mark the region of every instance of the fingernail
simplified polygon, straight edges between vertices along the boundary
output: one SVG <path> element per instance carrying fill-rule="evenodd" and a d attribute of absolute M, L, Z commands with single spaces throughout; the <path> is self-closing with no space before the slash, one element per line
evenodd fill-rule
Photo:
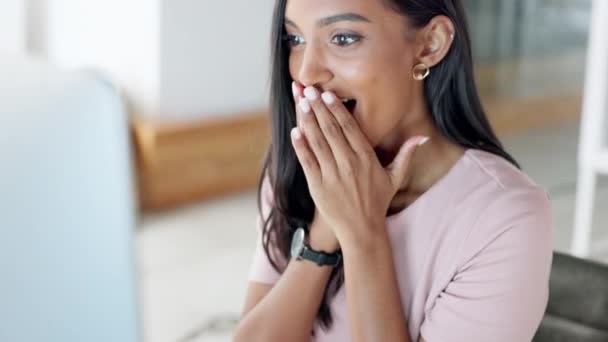
<path fill-rule="evenodd" d="M 305 99 L 304 98 L 300 100 L 299 105 L 303 113 L 309 113 L 311 109 L 309 102 Z"/>
<path fill-rule="evenodd" d="M 422 139 L 418 144 L 418 146 L 421 146 L 428 142 L 430 138 L 428 137 L 426 137 Z"/>
<path fill-rule="evenodd" d="M 317 92 L 315 88 L 313 87 L 308 87 L 304 89 L 304 94 L 309 100 L 313 100 L 313 101 L 317 99 Z"/>
<path fill-rule="evenodd" d="M 335 100 L 335 97 L 329 92 L 324 92 L 322 95 L 322 97 L 323 101 L 327 104 L 333 104 Z"/>
<path fill-rule="evenodd" d="M 292 90 L 294 98 L 295 99 L 297 99 L 298 95 L 299 92 L 296 84 L 294 80 L 292 83 Z"/>
<path fill-rule="evenodd" d="M 302 135 L 300 129 L 298 127 L 294 127 L 291 131 L 291 135 L 293 139 L 297 140 L 301 139 Z"/>

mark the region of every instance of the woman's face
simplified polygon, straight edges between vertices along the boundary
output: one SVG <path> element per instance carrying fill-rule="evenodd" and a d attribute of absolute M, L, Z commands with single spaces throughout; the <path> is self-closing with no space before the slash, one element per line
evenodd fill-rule
<path fill-rule="evenodd" d="M 287 0 L 285 27 L 289 39 L 287 43 L 291 46 L 289 57 L 289 66 L 291 77 L 305 86 L 315 86 L 321 91 L 332 91 L 340 98 L 357 100 L 353 114 L 372 145 L 377 146 L 398 128 L 415 106 L 420 106 L 422 90 L 421 83 L 412 79 L 412 69 L 415 64 L 414 34 L 407 29 L 405 18 L 384 5 L 382 0 Z"/>

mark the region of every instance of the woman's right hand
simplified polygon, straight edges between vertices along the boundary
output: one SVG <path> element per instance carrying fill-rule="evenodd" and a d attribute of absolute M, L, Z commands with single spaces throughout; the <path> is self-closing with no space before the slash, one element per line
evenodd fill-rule
<path fill-rule="evenodd" d="M 317 251 L 322 251 L 328 253 L 334 253 L 340 248 L 338 240 L 333 231 L 327 223 L 321 216 L 319 212 L 315 210 L 315 215 L 312 223 L 309 229 L 309 244 L 311 248 Z M 303 86 L 297 82 L 292 82 L 292 88 L 296 111 L 296 121 L 298 126 L 302 129 L 300 107 L 297 105 L 303 97 Z"/>
<path fill-rule="evenodd" d="M 309 244 L 311 248 L 317 251 L 322 251 L 328 253 L 333 253 L 339 250 L 340 246 L 337 238 L 334 232 L 327 223 L 322 217 L 318 211 L 316 211 L 315 216 L 312 223 L 309 228 Z"/>

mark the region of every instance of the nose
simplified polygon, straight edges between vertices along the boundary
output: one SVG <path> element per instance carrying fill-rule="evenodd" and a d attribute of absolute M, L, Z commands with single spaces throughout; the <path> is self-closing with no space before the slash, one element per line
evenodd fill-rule
<path fill-rule="evenodd" d="M 332 74 L 327 66 L 326 59 L 322 50 L 311 43 L 306 46 L 296 70 L 297 70 L 298 81 L 305 86 L 313 86 L 317 87 L 321 84 L 325 84 L 332 78 Z"/>

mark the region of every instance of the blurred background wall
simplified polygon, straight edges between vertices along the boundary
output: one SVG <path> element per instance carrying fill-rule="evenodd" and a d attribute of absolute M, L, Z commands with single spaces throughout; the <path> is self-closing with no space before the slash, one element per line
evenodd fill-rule
<path fill-rule="evenodd" d="M 240 112 L 254 110 L 264 110 L 267 106 L 267 83 L 269 68 L 270 32 L 270 15 L 274 1 L 270 0 L 201 1 L 195 0 L 162 0 L 161 37 L 162 64 L 161 71 L 162 86 L 161 93 L 161 113 L 168 116 L 193 119 L 232 116 Z"/>
<path fill-rule="evenodd" d="M 128 91 L 136 113 L 144 117 L 175 119 L 195 119 L 230 116 L 252 108 L 263 109 L 266 105 L 269 39 L 259 39 L 268 36 L 273 1 L 266 0 L 254 2 L 241 0 L 228 3 L 185 0 L 80 1 L 76 0 L 8 0 L 1 3 L 0 8 L 10 20 L 2 21 L 7 28 L 28 32 L 25 40 L 18 34 L 10 34 L 10 45 L 26 44 L 30 52 L 66 67 L 103 67 Z M 17 7 L 25 20 L 13 14 Z"/>
<path fill-rule="evenodd" d="M 26 16 L 26 9 L 22 0 L 5 0 L 0 5 L 0 52 L 5 53 L 21 54 L 25 53 Z"/>

